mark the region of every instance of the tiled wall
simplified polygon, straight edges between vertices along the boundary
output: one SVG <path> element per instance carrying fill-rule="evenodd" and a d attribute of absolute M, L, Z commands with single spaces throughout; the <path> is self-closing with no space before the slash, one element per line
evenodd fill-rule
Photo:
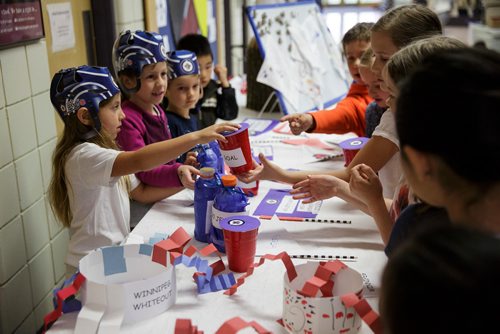
<path fill-rule="evenodd" d="M 51 156 L 56 144 L 55 114 L 50 102 L 49 93 L 50 79 L 48 67 L 47 51 L 45 41 L 41 40 L 33 44 L 0 50 L 0 300 L 0 333 L 33 333 L 43 325 L 43 316 L 53 309 L 51 297 L 53 287 L 63 280 L 65 272 L 64 260 L 68 239 L 67 229 L 63 229 L 55 220 L 50 209 L 46 195 L 51 175 Z"/>
<path fill-rule="evenodd" d="M 143 0 L 132 0 L 126 1 L 118 0 L 114 0 L 115 17 L 116 29 L 117 34 L 125 30 L 132 30 L 132 31 L 145 29 L 144 19 Z"/>

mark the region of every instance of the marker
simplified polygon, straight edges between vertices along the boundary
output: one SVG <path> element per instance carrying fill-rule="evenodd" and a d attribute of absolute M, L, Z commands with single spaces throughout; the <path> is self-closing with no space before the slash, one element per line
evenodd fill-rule
<path fill-rule="evenodd" d="M 346 224 L 351 224 L 352 222 L 353 221 L 347 220 L 341 220 L 325 219 L 305 218 L 300 217 L 296 217 L 278 216 L 278 219 L 283 221 L 287 221 L 308 222 L 325 223 Z"/>

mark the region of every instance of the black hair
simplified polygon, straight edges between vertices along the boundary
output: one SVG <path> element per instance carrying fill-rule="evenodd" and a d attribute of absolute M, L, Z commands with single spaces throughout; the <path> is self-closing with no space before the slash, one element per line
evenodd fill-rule
<path fill-rule="evenodd" d="M 356 41 L 361 41 L 370 42 L 371 33 L 371 29 L 374 23 L 368 22 L 360 22 L 355 25 L 347 31 L 344 35 L 342 39 L 342 45 L 345 51 L 346 44 Z"/>
<path fill-rule="evenodd" d="M 500 136 L 498 130 L 500 122 L 500 54 L 493 51 L 470 48 L 441 51 L 426 57 L 418 67 L 402 82 L 397 102 L 396 123 L 401 147 L 408 145 L 422 152 L 430 153 L 439 157 L 451 171 L 466 181 L 485 188 L 500 180 Z"/>
<path fill-rule="evenodd" d="M 187 50 L 193 52 L 197 57 L 202 56 L 210 55 L 213 60 L 213 54 L 208 40 L 205 36 L 198 34 L 187 34 L 180 38 L 177 44 L 177 50 Z"/>
<path fill-rule="evenodd" d="M 500 297 L 498 286 L 500 279 L 500 239 L 480 231 L 456 225 L 448 225 L 429 230 L 417 235 L 399 248 L 389 260 L 383 274 L 380 304 L 380 312 L 385 331 L 387 334 L 488 333 L 496 327 L 495 322 L 498 315 L 498 301 Z"/>

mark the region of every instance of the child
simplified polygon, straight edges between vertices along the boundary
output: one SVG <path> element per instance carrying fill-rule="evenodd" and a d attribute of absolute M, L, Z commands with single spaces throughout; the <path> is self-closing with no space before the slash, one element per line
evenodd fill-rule
<path fill-rule="evenodd" d="M 375 56 L 375 60 L 372 69 L 382 82 L 378 67 L 386 62 L 397 50 L 413 41 L 433 35 L 441 34 L 442 30 L 439 19 L 433 11 L 426 7 L 419 5 L 407 5 L 397 7 L 388 12 L 378 20 L 372 28 L 371 45 Z M 365 145 L 356 155 L 347 168 L 326 173 L 336 178 L 325 178 L 320 186 L 331 187 L 333 192 L 336 188 L 338 178 L 349 182 L 351 169 L 358 164 L 363 163 L 369 166 L 378 173 L 383 185 L 384 198 L 392 198 L 401 175 L 399 164 L 399 146 L 392 112 L 385 112 L 382 116 L 380 122 L 369 141 Z M 259 179 L 272 179 L 290 183 L 295 183 L 307 179 L 310 174 L 325 174 L 325 172 L 311 171 L 287 171 L 259 156 L 262 165 L 246 174 L 239 176 L 243 182 L 249 182 Z M 307 186 L 305 182 L 298 187 Z M 303 196 L 307 196 L 307 191 Z"/>
<path fill-rule="evenodd" d="M 338 103 L 334 109 L 300 114 L 293 114 L 282 117 L 280 121 L 288 121 L 291 130 L 293 134 L 298 135 L 303 132 L 328 133 L 336 133 L 341 134 L 350 132 L 354 132 L 359 136 L 365 136 L 365 112 L 367 105 L 373 100 L 368 94 L 368 90 L 360 75 L 359 68 L 359 60 L 363 53 L 369 48 L 370 42 L 370 29 L 374 23 L 359 23 L 347 31 L 342 40 L 342 44 L 349 71 L 354 81 L 351 85 L 346 97 Z"/>
<path fill-rule="evenodd" d="M 386 246 L 386 253 L 389 255 L 397 245 L 395 238 L 401 239 L 400 234 L 406 234 L 403 228 L 397 231 L 398 236 L 394 236 L 393 224 L 400 216 L 401 211 L 414 200 L 405 181 L 400 181 L 400 186 L 396 188 L 392 201 L 384 199 L 380 182 L 376 173 L 370 167 L 360 164 L 351 169 L 350 189 L 352 194 L 362 200 L 366 205 L 370 213 L 374 218 Z M 405 47 L 392 56 L 383 69 L 382 76 L 384 81 L 383 85 L 390 95 L 388 102 L 390 106 L 390 112 L 397 113 L 395 102 L 399 93 L 398 86 L 425 57 L 434 53 L 445 50 L 457 50 L 467 47 L 457 39 L 441 36 L 436 36 L 417 41 Z M 411 216 L 405 216 L 405 219 L 412 220 Z"/>
<path fill-rule="evenodd" d="M 360 59 L 359 72 L 362 80 L 367 85 L 369 94 L 374 100 L 368 104 L 365 113 L 365 119 L 366 125 L 365 136 L 369 138 L 372 136 L 373 132 L 378 125 L 383 114 L 387 109 L 386 101 L 388 94 L 381 89 L 379 79 L 371 69 L 373 62 L 373 50 L 370 48 L 365 51 Z"/>
<path fill-rule="evenodd" d="M 166 52 L 161 35 L 153 32 L 139 31 L 124 31 L 117 39 L 113 48 L 114 66 L 115 73 L 121 88 L 129 98 L 121 104 L 126 117 L 122 122 L 121 130 L 117 138 L 118 145 L 125 151 L 135 151 L 149 144 L 172 138 L 165 114 L 160 105 L 167 88 L 167 81 Z M 190 175 L 193 171 L 194 167 L 177 163 L 173 160 L 150 170 L 137 173 L 137 178 L 146 184 L 158 187 L 187 187 L 193 190 L 194 182 L 190 177 L 180 177 Z"/>
<path fill-rule="evenodd" d="M 190 114 L 190 109 L 194 108 L 199 99 L 201 91 L 200 80 L 200 73 L 196 55 L 190 51 L 182 50 L 178 50 L 169 53 L 167 57 L 168 77 L 168 87 L 164 96 L 168 99 L 168 105 L 166 110 L 166 114 L 173 138 L 178 137 L 190 132 L 196 131 L 198 128 L 197 118 Z M 176 160 L 179 162 L 185 162 L 188 154 L 184 154 Z"/>
<path fill-rule="evenodd" d="M 498 286 L 500 279 L 500 239 L 473 229 L 456 226 L 446 226 L 421 233 L 399 249 L 388 262 L 383 274 L 381 288 L 380 313 L 385 333 L 397 334 L 492 333 L 499 331 L 496 321 L 498 315 L 498 301 L 500 297 Z M 454 82 L 449 83 L 452 87 Z"/>
<path fill-rule="evenodd" d="M 213 59 L 213 55 L 207 38 L 202 35 L 196 34 L 189 34 L 182 37 L 177 44 L 177 49 L 190 51 L 196 54 L 200 69 L 200 79 L 203 93 L 194 110 L 192 110 L 197 118 L 198 122 L 198 128 L 201 129 L 206 127 L 215 123 L 217 118 L 225 120 L 234 120 L 238 115 L 238 107 L 235 95 L 235 90 L 230 85 L 227 76 L 227 68 L 220 64 L 214 66 Z M 217 77 L 219 82 L 212 79 L 212 70 Z"/>
<path fill-rule="evenodd" d="M 123 241 L 129 232 L 129 197 L 140 202 L 153 202 L 164 198 L 176 192 L 177 188 L 166 188 L 152 187 L 138 181 L 132 173 L 148 170 L 165 163 L 199 143 L 205 143 L 215 139 L 225 140 L 219 132 L 238 129 L 238 125 L 227 123 L 219 124 L 185 136 L 151 144 L 135 151 L 123 152 L 118 151 L 115 141 L 125 116 L 121 108 L 120 92 L 108 70 L 101 67 L 82 66 L 77 68 L 62 69 L 52 79 L 50 91 L 51 101 L 65 124 L 63 134 L 56 147 L 53 158 L 53 174 L 49 190 L 50 202 L 56 216 L 64 226 L 69 227 L 70 238 L 66 260 L 68 273 L 74 273 L 81 258 L 96 248 L 118 244 Z"/>
<path fill-rule="evenodd" d="M 500 121 L 498 106 L 500 102 L 500 55 L 493 51 L 466 48 L 444 52 L 427 57 L 418 68 L 404 82 L 399 91 L 396 116 L 398 133 L 402 150 L 402 166 L 408 183 L 418 197 L 431 205 L 445 208 L 452 222 L 466 224 L 500 235 L 500 141 L 497 128 Z M 421 135 L 424 128 L 425 136 Z"/>

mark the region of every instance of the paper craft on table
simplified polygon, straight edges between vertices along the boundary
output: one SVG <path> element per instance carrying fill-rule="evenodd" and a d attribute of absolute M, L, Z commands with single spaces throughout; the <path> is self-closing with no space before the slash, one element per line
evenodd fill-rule
<path fill-rule="evenodd" d="M 255 161 L 260 164 L 259 154 L 261 153 L 265 156 L 267 160 L 271 160 L 272 161 L 274 157 L 273 151 L 273 147 L 270 145 L 265 145 L 261 146 L 253 145 L 251 149 L 252 149 L 252 155 Z"/>
<path fill-rule="evenodd" d="M 242 121 L 249 124 L 249 135 L 252 136 L 257 136 L 261 134 L 269 131 L 273 129 L 279 122 L 278 120 L 273 120 L 275 119 L 269 120 L 265 119 L 247 118 L 246 118 Z"/>
<path fill-rule="evenodd" d="M 283 143 L 293 145 L 304 145 L 322 149 L 327 150 L 333 150 L 337 148 L 325 143 L 319 139 L 315 138 L 289 138 L 291 139 L 286 139 L 282 140 Z"/>
<path fill-rule="evenodd" d="M 277 133 L 284 134 L 289 134 L 291 135 L 292 133 L 290 129 L 289 124 L 288 122 L 283 122 L 280 124 L 276 125 L 272 131 Z"/>
<path fill-rule="evenodd" d="M 310 204 L 305 204 L 300 200 L 295 200 L 289 193 L 290 189 L 270 189 L 263 199 L 257 207 L 253 215 L 256 216 L 271 216 L 275 215 L 282 217 L 292 217 L 311 218 L 315 218 L 321 207 L 322 201 L 318 201 Z"/>

